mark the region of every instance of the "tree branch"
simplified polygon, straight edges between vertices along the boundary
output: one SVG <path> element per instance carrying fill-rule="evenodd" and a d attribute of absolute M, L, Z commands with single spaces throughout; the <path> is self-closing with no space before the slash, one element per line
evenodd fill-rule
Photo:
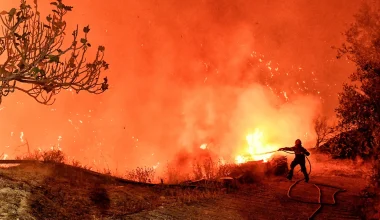
<path fill-rule="evenodd" d="M 78 93 L 82 91 L 99 94 L 108 89 L 108 81 L 107 77 L 101 77 L 101 73 L 108 68 L 108 64 L 104 59 L 105 48 L 101 46 L 98 47 L 94 59 L 90 62 L 87 61 L 87 51 L 92 47 L 88 40 L 88 34 L 90 30 L 88 26 L 83 28 L 83 37 L 79 38 L 79 28 L 73 31 L 71 44 L 64 48 L 65 33 L 66 29 L 65 15 L 73 8 L 62 3 L 62 0 L 57 0 L 50 4 L 53 6 L 52 13 L 47 16 L 45 22 L 41 20 L 40 14 L 36 0 L 33 8 L 27 4 L 25 0 L 21 0 L 21 4 L 19 9 L 12 8 L 9 12 L 4 11 L 0 13 L 0 20 L 2 24 L 3 35 L 0 39 L 0 55 L 7 51 L 5 62 L 0 67 L 0 97 L 5 96 L 16 90 L 21 91 L 27 94 L 38 102 L 44 104 L 52 104 L 54 101 L 53 97 L 59 93 L 62 89 L 72 89 Z"/>

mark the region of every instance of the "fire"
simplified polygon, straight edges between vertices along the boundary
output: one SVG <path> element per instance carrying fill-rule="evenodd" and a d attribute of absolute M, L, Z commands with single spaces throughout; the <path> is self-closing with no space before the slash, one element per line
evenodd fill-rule
<path fill-rule="evenodd" d="M 235 159 L 236 163 L 238 163 L 239 164 L 247 162 L 247 158 L 243 157 L 245 156 L 238 155 L 238 157 L 237 155 Z"/>
<path fill-rule="evenodd" d="M 207 148 L 207 144 L 203 144 L 200 146 L 200 150 L 201 149 L 205 150 Z"/>
<path fill-rule="evenodd" d="M 239 155 L 235 157 L 235 161 L 239 164 L 244 163 L 248 161 L 257 161 L 262 160 L 265 162 L 267 162 L 278 148 L 278 147 L 267 143 L 264 138 L 263 132 L 256 128 L 255 132 L 246 136 L 246 140 L 248 145 L 244 153 L 246 153 L 243 155 Z"/>

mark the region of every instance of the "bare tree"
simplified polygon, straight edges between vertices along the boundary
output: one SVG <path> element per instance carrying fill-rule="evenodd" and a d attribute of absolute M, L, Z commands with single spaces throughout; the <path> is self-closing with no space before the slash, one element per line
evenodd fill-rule
<path fill-rule="evenodd" d="M 103 92 L 108 89 L 108 82 L 107 77 L 101 79 L 100 75 L 102 71 L 108 69 L 108 65 L 104 58 L 105 46 L 99 46 L 92 60 L 87 59 L 87 52 L 91 45 L 88 40 L 89 26 L 83 27 L 83 36 L 79 37 L 79 31 L 78 26 L 72 33 L 72 40 L 64 42 L 66 35 L 66 26 L 65 15 L 72 10 L 73 7 L 65 5 L 62 0 L 58 0 L 50 3 L 53 8 L 50 14 L 44 19 L 42 18 L 38 8 L 37 0 L 34 0 L 34 7 L 30 6 L 25 0 L 21 0 L 20 8 L 13 8 L 9 11 L 4 11 L 0 12 L 0 16 L 2 35 L 0 38 L 0 60 L 5 60 L 0 66 L 0 104 L 3 97 L 17 90 L 21 91 L 27 94 L 38 102 L 44 104 L 53 104 L 55 100 L 53 97 L 63 89 L 72 89 L 78 93 L 83 90 L 91 93 L 98 94 Z"/>
<path fill-rule="evenodd" d="M 334 134 L 334 130 L 332 126 L 329 126 L 328 122 L 328 118 L 325 116 L 318 115 L 314 121 L 314 129 L 316 133 L 317 137 L 316 138 L 316 143 L 315 147 L 317 148 L 328 141 Z"/>

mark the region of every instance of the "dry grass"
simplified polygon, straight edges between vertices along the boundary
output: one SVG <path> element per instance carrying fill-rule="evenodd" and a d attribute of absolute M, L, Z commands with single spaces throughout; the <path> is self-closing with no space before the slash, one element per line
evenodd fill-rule
<path fill-rule="evenodd" d="M 315 153 L 315 151 L 311 158 L 312 168 L 312 175 L 327 176 L 334 176 L 353 177 L 366 180 L 367 183 L 369 184 L 367 188 L 363 190 L 358 201 L 358 207 L 361 211 L 363 219 L 379 219 L 380 207 L 380 203 L 378 197 L 379 193 L 376 186 L 371 185 L 376 175 L 373 162 L 368 160 L 366 161 L 360 158 L 353 159 L 332 159 L 330 155 Z"/>
<path fill-rule="evenodd" d="M 365 161 L 359 158 L 355 160 L 347 159 L 332 159 L 327 155 L 314 153 L 310 159 L 312 166 L 312 175 L 333 176 L 338 176 L 355 177 L 364 178 L 368 180 L 370 179 L 372 170 L 372 166 L 371 162 Z M 307 163 L 307 167 L 309 170 L 309 166 Z"/>
<path fill-rule="evenodd" d="M 165 171 L 164 176 L 166 177 L 162 178 L 163 182 L 170 184 L 179 184 L 182 182 L 192 179 L 190 173 L 185 173 L 183 172 L 175 166 L 170 164 L 168 164 Z"/>
<path fill-rule="evenodd" d="M 215 161 L 210 157 L 209 157 L 202 160 L 194 160 L 193 165 L 193 170 L 192 179 L 198 180 L 201 179 L 212 180 L 216 180 L 222 177 L 226 177 L 230 176 L 234 169 L 236 169 L 237 165 L 236 164 L 224 163 L 221 160 Z"/>
<path fill-rule="evenodd" d="M 34 164 L 24 164 L 14 167 L 0 169 L 0 174 L 1 178 L 0 183 L 0 218 L 17 219 L 67 219 L 122 218 L 127 215 L 145 210 L 155 209 L 159 206 L 176 203 L 189 203 L 205 199 L 214 198 L 221 193 L 216 190 L 207 190 L 191 189 L 179 186 L 153 185 L 148 185 L 133 183 L 122 183 L 112 176 L 92 173 L 80 167 L 79 163 L 74 163 L 77 167 L 67 165 L 60 163 L 36 163 Z M 143 177 L 147 180 L 145 173 Z M 149 169 L 145 170 L 150 173 Z"/>
<path fill-rule="evenodd" d="M 184 172 L 179 168 L 172 164 L 167 164 L 167 166 L 164 175 L 166 177 L 161 179 L 166 183 L 171 184 L 180 184 L 185 182 L 205 180 L 207 182 L 213 182 L 217 181 L 221 178 L 231 176 L 232 172 L 239 166 L 235 164 L 223 163 L 219 160 L 214 162 L 210 156 L 209 158 L 205 158 L 201 160 L 193 160 L 191 166 L 192 170 L 188 172 Z"/>
<path fill-rule="evenodd" d="M 222 162 L 221 160 L 213 161 L 211 157 L 195 160 L 194 160 L 192 164 L 192 173 L 184 173 L 175 167 L 168 164 L 166 174 L 166 182 L 174 184 L 185 183 L 192 182 L 190 183 L 195 183 L 205 186 L 212 186 L 210 185 L 219 186 L 225 184 L 227 180 L 223 180 L 224 177 L 230 177 L 234 179 L 233 181 L 235 185 L 237 181 L 243 183 L 259 183 L 264 177 L 274 175 L 281 175 L 288 170 L 286 169 L 282 169 L 286 171 L 281 171 L 281 174 L 278 174 L 278 158 L 275 159 L 273 163 L 264 164 L 260 162 L 254 162 L 240 165 L 229 163 Z M 286 165 L 286 157 L 285 159 L 285 167 Z M 269 170 L 269 166 L 272 166 Z"/>
<path fill-rule="evenodd" d="M 61 163 L 65 163 L 66 161 L 66 157 L 62 151 L 58 149 L 54 149 L 54 147 L 52 150 L 44 151 L 35 150 L 33 153 L 29 153 L 23 156 L 20 156 L 16 157 L 16 160 L 32 160 L 48 162 Z"/>
<path fill-rule="evenodd" d="M 243 174 L 242 181 L 258 183 L 265 174 L 265 167 L 256 163 L 240 165 L 230 164 L 223 164 L 219 161 L 215 162 L 208 158 L 202 161 L 194 161 L 193 174 L 183 174 L 177 168 L 168 165 L 167 169 L 165 184 L 142 184 L 151 182 L 155 177 L 154 169 L 148 168 L 137 168 L 126 173 L 128 179 L 141 182 L 141 183 L 126 182 L 122 183 L 112 176 L 111 170 L 105 169 L 103 174 L 91 173 L 88 167 L 82 165 L 77 161 L 73 160 L 70 166 L 63 164 L 66 160 L 61 151 L 48 152 L 36 152 L 22 158 L 48 162 L 48 163 L 25 164 L 15 167 L 0 169 L 0 202 L 0 218 L 8 218 L 15 219 L 22 216 L 22 219 L 39 219 L 43 218 L 56 219 L 87 219 L 91 218 L 102 219 L 120 219 L 130 214 L 159 207 L 181 203 L 191 204 L 206 199 L 215 199 L 223 193 L 218 187 L 201 182 L 194 188 L 182 185 L 171 186 L 165 185 L 167 183 L 180 183 L 190 179 L 203 179 L 209 183 L 222 177 L 231 176 L 237 178 Z M 354 167 L 358 170 L 364 170 L 361 161 L 351 162 L 326 158 L 314 154 L 313 161 L 313 174 L 323 173 L 325 175 L 353 175 Z"/>
<path fill-rule="evenodd" d="M 0 218 L 3 219 L 16 219 L 20 216 L 23 216 L 23 219 L 34 219 L 32 215 L 28 212 L 28 205 L 27 200 L 30 196 L 30 192 L 23 190 L 12 188 L 8 186 L 9 187 L 3 187 L 4 183 L 0 183 L 1 188 L 0 189 Z"/>

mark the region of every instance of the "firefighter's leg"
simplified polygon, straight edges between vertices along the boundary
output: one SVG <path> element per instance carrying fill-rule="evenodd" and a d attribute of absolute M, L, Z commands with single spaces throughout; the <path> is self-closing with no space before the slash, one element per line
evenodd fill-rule
<path fill-rule="evenodd" d="M 309 176 L 307 172 L 306 165 L 305 167 L 305 162 L 301 163 L 300 164 L 302 173 L 303 173 L 305 178 L 305 182 L 308 182 L 309 180 Z"/>
<path fill-rule="evenodd" d="M 293 172 L 295 167 L 297 164 L 296 160 L 293 160 L 290 165 L 290 169 L 288 174 L 287 177 L 290 181 L 291 180 L 293 176 Z"/>

